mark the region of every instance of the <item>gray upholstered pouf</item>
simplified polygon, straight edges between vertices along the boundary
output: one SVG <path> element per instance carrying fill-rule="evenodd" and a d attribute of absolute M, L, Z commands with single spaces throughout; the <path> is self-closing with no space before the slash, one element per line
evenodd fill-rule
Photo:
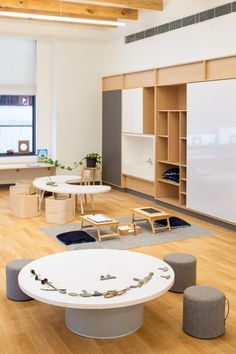
<path fill-rule="evenodd" d="M 225 296 L 222 292 L 215 288 L 206 286 L 193 286 L 188 288 L 184 291 L 183 314 L 183 330 L 188 334 L 195 337 L 199 338 L 208 339 L 217 337 L 223 334 L 225 330 Z"/>
<path fill-rule="evenodd" d="M 175 275 L 175 280 L 173 285 L 169 290 L 173 292 L 182 293 L 188 287 L 194 285 L 196 285 L 196 263 L 197 263 L 196 259 L 193 255 L 185 253 L 170 253 L 172 254 L 168 254 L 164 257 L 164 261 L 170 265 L 174 271 Z"/>
<path fill-rule="evenodd" d="M 17 259 L 10 262 L 6 265 L 6 295 L 9 299 L 17 301 L 23 301 L 32 300 L 32 298 L 25 294 L 20 288 L 18 284 L 18 275 L 22 268 L 33 260 L 34 259 Z"/>

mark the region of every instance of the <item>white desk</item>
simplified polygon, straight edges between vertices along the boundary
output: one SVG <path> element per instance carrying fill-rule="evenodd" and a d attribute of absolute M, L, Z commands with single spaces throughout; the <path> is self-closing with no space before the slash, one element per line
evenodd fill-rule
<path fill-rule="evenodd" d="M 4 164 L 0 164 L 0 184 L 9 184 L 14 183 L 20 180 L 27 179 L 33 180 L 36 177 L 48 176 L 56 174 L 55 173 L 56 169 L 55 167 L 48 164 L 42 163 L 16 163 L 12 164 L 8 163 L 2 163 Z"/>
<path fill-rule="evenodd" d="M 140 253 L 120 250 L 97 250 L 82 250 L 59 253 L 44 257 L 34 261 L 23 268 L 19 275 L 19 286 L 25 293 L 34 298 L 45 303 L 66 308 L 66 324 L 68 328 L 77 334 L 84 336 L 96 338 L 113 338 L 127 335 L 139 329 L 143 323 L 143 306 L 144 302 L 151 300 L 165 293 L 172 285 L 174 281 L 174 272 L 168 264 L 157 258 Z M 108 298 L 102 296 L 82 297 L 77 294 L 85 290 L 93 294 L 95 290 L 102 293 L 114 289 L 120 290 L 137 283 L 133 278 L 144 279 L 150 272 L 154 272 L 151 280 L 141 287 L 131 289 L 119 296 Z M 56 288 L 67 289 L 67 293 L 63 294 L 58 291 L 43 291 L 48 285 L 41 285 L 40 281 L 36 281 L 31 273 L 32 269 L 43 278 L 47 278 Z M 117 279 L 105 280 L 100 280 L 101 275 L 111 274 Z M 158 268 L 168 267 L 167 272 Z M 169 280 L 162 277 L 169 275 Z M 75 296 L 69 295 L 70 292 Z"/>
<path fill-rule="evenodd" d="M 111 190 L 111 187 L 103 185 L 86 185 L 84 186 L 80 185 L 76 185 L 68 183 L 69 181 L 74 182 L 77 180 L 79 182 L 81 178 L 80 176 L 62 175 L 58 175 L 50 178 L 50 181 L 55 182 L 57 185 L 46 185 L 49 181 L 49 177 L 38 178 L 34 180 L 33 184 L 38 190 L 43 191 L 41 194 L 41 201 L 45 191 L 55 193 L 59 193 L 73 195 L 78 195 L 80 198 L 81 213 L 84 213 L 83 209 L 83 205 L 82 196 L 87 194 L 90 195 L 92 206 L 94 211 L 95 209 L 93 198 L 94 194 L 107 192 Z"/>

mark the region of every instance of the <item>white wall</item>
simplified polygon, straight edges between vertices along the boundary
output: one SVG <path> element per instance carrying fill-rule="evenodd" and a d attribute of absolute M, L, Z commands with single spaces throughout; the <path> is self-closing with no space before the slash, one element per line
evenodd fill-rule
<path fill-rule="evenodd" d="M 104 76 L 125 72 L 129 72 L 158 67 L 171 65 L 214 57 L 230 55 L 236 53 L 236 43 L 233 35 L 236 29 L 236 13 L 233 13 L 193 25 L 182 28 L 128 44 L 124 44 L 124 37 L 128 35 L 184 17 L 221 5 L 226 4 L 228 0 L 213 0 L 209 1 L 201 0 L 169 0 L 165 2 L 165 7 L 163 12 L 155 12 L 143 11 L 141 19 L 138 23 L 128 23 L 126 28 L 119 29 L 115 32 L 110 31 L 110 37 L 107 43 L 106 54 L 104 57 L 104 67 L 103 72 Z"/>
<path fill-rule="evenodd" d="M 37 68 L 36 76 L 37 90 L 37 148 L 48 148 L 50 156 L 67 165 L 79 160 L 89 152 L 101 152 L 101 96 L 102 56 L 104 45 L 102 41 L 105 33 L 103 29 L 94 29 L 83 26 L 35 23 L 2 19 L 0 23 L 0 35 L 11 37 L 32 38 L 37 40 L 36 64 Z M 0 163 L 14 162 L 11 157 L 0 158 Z M 26 158 L 20 157 L 20 163 Z M 31 157 L 26 160 L 36 160 Z"/>

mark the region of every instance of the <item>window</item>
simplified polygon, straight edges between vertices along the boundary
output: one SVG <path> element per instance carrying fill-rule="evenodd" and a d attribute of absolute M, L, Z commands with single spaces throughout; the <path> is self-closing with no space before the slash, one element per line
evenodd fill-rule
<path fill-rule="evenodd" d="M 0 95 L 0 155 L 6 155 L 10 154 L 19 155 L 19 149 L 18 142 L 23 140 L 29 142 L 29 150 L 25 154 L 35 154 L 35 96 L 11 95 Z"/>

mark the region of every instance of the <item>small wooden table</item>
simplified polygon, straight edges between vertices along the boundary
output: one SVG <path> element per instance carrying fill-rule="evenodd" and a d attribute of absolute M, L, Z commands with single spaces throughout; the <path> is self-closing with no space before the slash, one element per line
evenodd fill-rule
<path fill-rule="evenodd" d="M 101 167 L 99 166 L 95 166 L 97 167 L 84 167 L 83 170 L 89 170 L 91 173 L 92 181 L 91 181 L 93 185 L 95 185 L 96 179 L 97 170 L 99 173 L 99 179 L 96 180 L 99 180 L 99 184 L 102 185 L 102 178 Z"/>
<path fill-rule="evenodd" d="M 154 233 L 161 230 L 171 230 L 169 221 L 170 215 L 161 210 L 151 207 L 142 207 L 138 208 L 133 208 L 131 209 L 132 213 L 132 223 L 135 224 L 135 222 L 143 221 L 145 220 L 151 224 L 152 232 Z M 154 222 L 160 220 L 164 220 L 162 219 L 166 219 L 167 225 L 165 226 L 156 226 L 155 227 Z M 135 220 L 135 215 L 137 215 L 141 217 L 142 218 L 136 219 Z M 148 209 L 152 210 L 152 212 L 148 212 Z"/>
<path fill-rule="evenodd" d="M 85 228 L 95 227 L 96 228 L 99 242 L 104 238 L 116 237 L 120 237 L 118 227 L 119 222 L 113 219 L 110 219 L 108 216 L 107 219 L 108 221 L 99 222 L 95 221 L 90 218 L 89 219 L 89 215 L 84 215 L 82 216 L 81 217 L 81 230 L 83 230 Z M 106 234 L 101 234 L 101 229 L 107 228 L 107 227 L 111 228 L 111 227 L 115 229 L 115 232 L 113 232 Z M 84 225 L 84 222 L 86 222 L 86 225 Z M 102 216 L 106 217 L 105 215 Z"/>

